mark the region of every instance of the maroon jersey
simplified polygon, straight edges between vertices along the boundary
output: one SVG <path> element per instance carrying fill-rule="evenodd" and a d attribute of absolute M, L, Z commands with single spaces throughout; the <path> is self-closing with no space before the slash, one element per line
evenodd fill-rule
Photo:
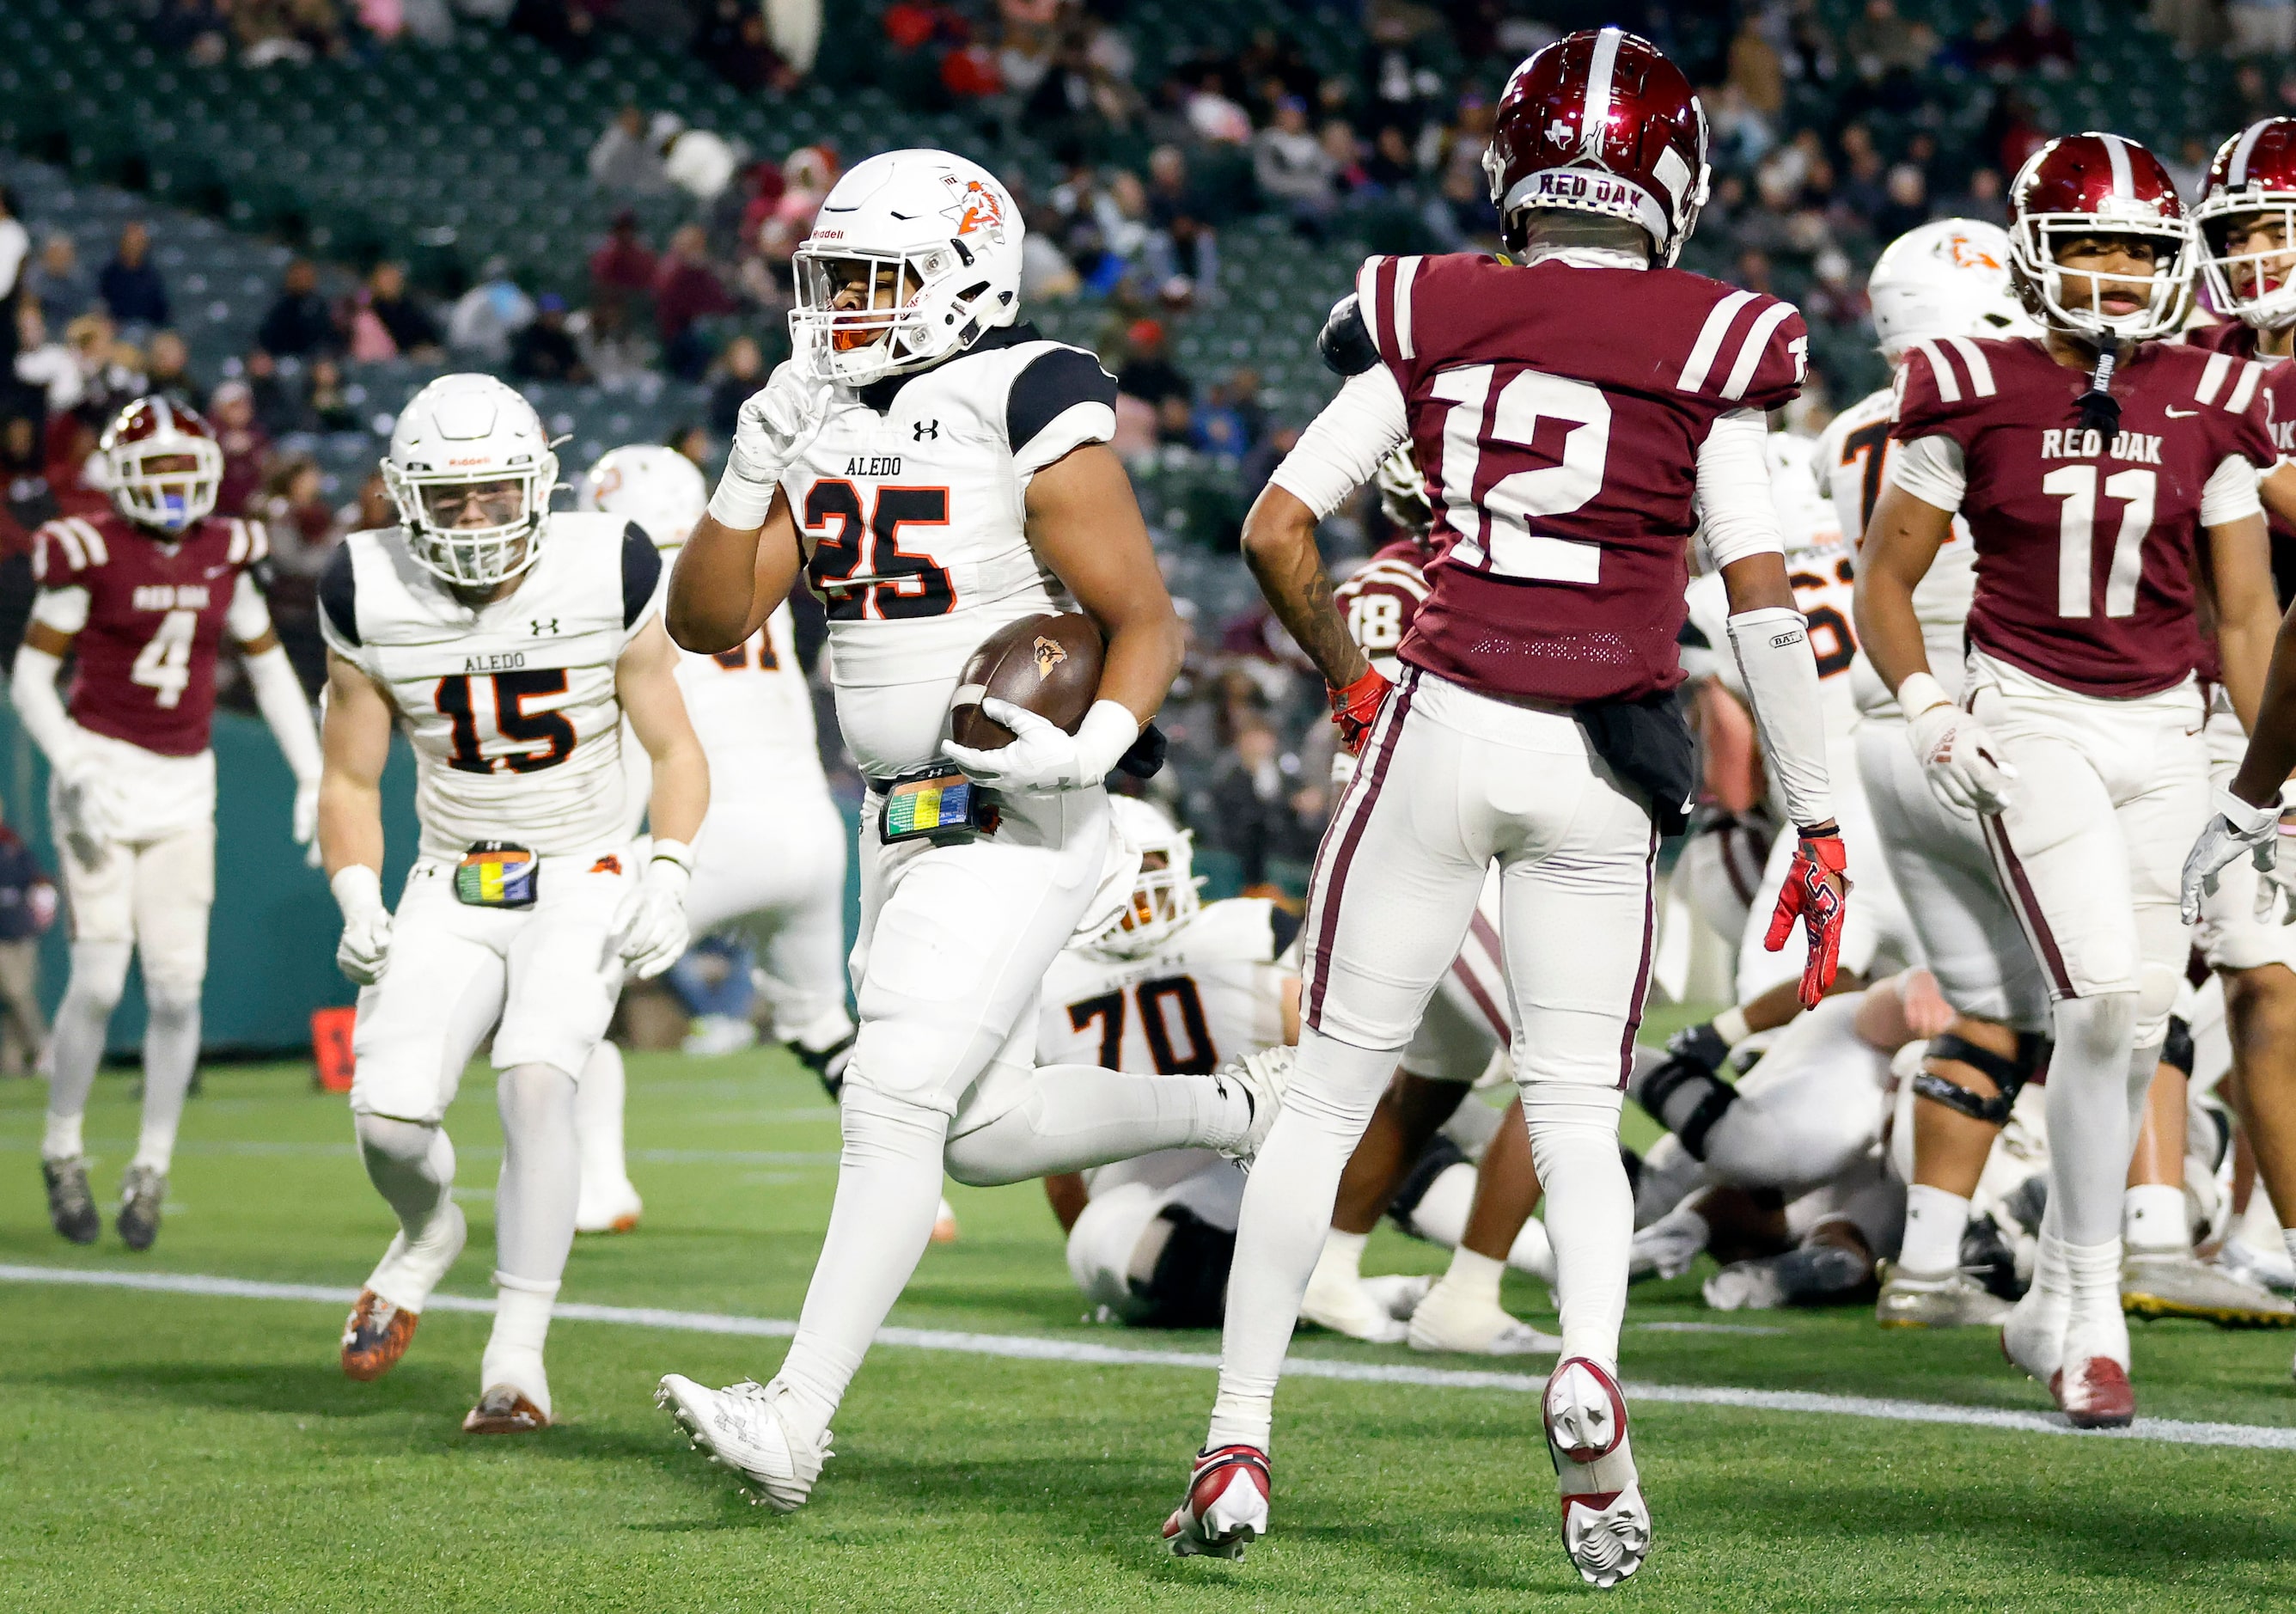
<path fill-rule="evenodd" d="M 2188 345 L 2240 359 L 2257 359 L 2267 366 L 2264 385 L 2271 396 L 2273 442 L 2282 459 L 2296 458 L 2296 364 L 2258 354 L 2257 332 L 2241 320 L 2228 320 L 2187 331 L 2181 339 Z M 2284 610 L 2296 595 L 2296 527 L 2284 521 L 2267 507 L 2267 513 L 2272 543 L 2274 573 L 2280 603 Z"/>
<path fill-rule="evenodd" d="M 1403 661 L 1491 692 L 1571 702 L 1636 698 L 1674 687 L 1683 677 L 1677 657 L 1698 455 L 1715 420 L 1732 410 L 1779 408 L 1799 392 L 1805 367 L 1806 328 L 1791 305 L 1679 270 L 1578 267 L 1553 260 L 1522 267 L 1478 255 L 1368 259 L 1357 281 L 1360 315 L 1404 395 L 1414 457 L 1426 476 L 1439 557 L 1427 568 L 1431 594 L 1400 649 Z"/>
<path fill-rule="evenodd" d="M 1425 555 L 1420 545 L 1407 537 L 1382 546 L 1364 566 L 1336 586 L 1333 598 L 1356 643 L 1374 663 L 1394 660 L 1430 591 L 1424 568 Z"/>
<path fill-rule="evenodd" d="M 1899 370 L 1896 440 L 1946 435 L 1961 446 L 1967 487 L 1961 507 L 1973 538 L 1977 579 L 1969 638 L 1988 653 L 2072 691 L 2115 699 L 2167 690 L 2194 672 L 2201 659 L 2194 570 L 2203 487 L 2226 457 L 2241 457 L 2261 468 L 2276 462 L 2264 365 L 2180 344 L 2151 341 L 2136 347 L 2112 378 L 2121 426 L 2111 441 L 2081 427 L 2075 401 L 2088 387 L 2087 373 L 2056 364 L 2038 339 L 1950 339 L 1916 343 Z"/>
<path fill-rule="evenodd" d="M 73 642 L 76 669 L 67 700 L 70 715 L 82 727 L 162 755 L 191 756 L 208 748 L 215 700 L 216 662 L 228 610 L 241 572 L 268 554 L 262 525 L 237 519 L 202 519 L 175 543 L 162 543 L 113 512 L 49 521 L 36 533 L 33 574 L 45 589 L 85 589 L 90 601 L 86 622 Z"/>

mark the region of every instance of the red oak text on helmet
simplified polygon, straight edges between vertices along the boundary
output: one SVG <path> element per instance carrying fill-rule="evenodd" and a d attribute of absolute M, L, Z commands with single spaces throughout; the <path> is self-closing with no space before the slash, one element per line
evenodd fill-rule
<path fill-rule="evenodd" d="M 1656 262 L 1673 265 L 1706 197 L 1709 174 L 1705 113 L 1687 78 L 1653 44 L 1614 26 L 1574 33 L 1540 50 L 1516 68 L 1501 96 L 1484 168 L 1510 244 L 1520 243 L 1521 213 L 1536 208 L 1600 213 L 1637 224 L 1650 235 Z"/>
<path fill-rule="evenodd" d="M 179 535 L 212 512 L 224 471 L 225 455 L 214 430 L 198 412 L 161 394 L 130 401 L 112 420 L 99 442 L 98 453 L 115 507 L 127 520 L 171 536 Z"/>
<path fill-rule="evenodd" d="M 2140 143 L 2112 133 L 2090 132 L 2055 138 L 2030 159 L 2010 186 L 2012 279 L 2033 316 L 2054 327 L 2095 340 L 2144 340 L 2168 334 L 2180 326 L 2188 305 L 2195 266 L 2192 231 L 2173 180 L 2159 160 Z M 2068 269 L 2055 260 L 2062 243 L 2079 237 L 2140 238 L 2152 242 L 2155 259 L 2149 273 Z M 2140 306 L 2115 313 L 2103 304 L 2115 283 L 2137 283 L 2146 287 Z"/>
<path fill-rule="evenodd" d="M 2258 329 L 2280 329 L 2296 323 L 2296 285 L 2292 285 L 2285 251 L 2296 240 L 2296 118 L 2276 117 L 2257 121 L 2225 141 L 2217 152 L 2193 216 L 2201 241 L 2202 269 L 2216 307 Z M 2248 250 L 2249 234 L 2259 225 L 2278 225 L 2280 245 Z"/>

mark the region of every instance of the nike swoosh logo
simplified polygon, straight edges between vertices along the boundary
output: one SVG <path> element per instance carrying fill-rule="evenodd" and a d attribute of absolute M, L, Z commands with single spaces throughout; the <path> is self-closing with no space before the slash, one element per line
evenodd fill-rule
<path fill-rule="evenodd" d="M 2196 409 L 2180 409 L 2174 406 L 2164 406 L 2164 414 L 2170 418 L 2189 418 L 2196 415 L 2201 412 Z"/>

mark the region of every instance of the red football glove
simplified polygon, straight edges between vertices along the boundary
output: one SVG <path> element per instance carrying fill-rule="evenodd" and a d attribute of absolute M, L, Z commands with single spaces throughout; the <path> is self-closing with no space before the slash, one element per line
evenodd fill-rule
<path fill-rule="evenodd" d="M 1808 960 L 1800 984 L 1799 999 L 1805 1008 L 1815 1007 L 1824 997 L 1835 979 L 1849 881 L 1844 876 L 1841 892 L 1834 889 L 1827 876 L 1845 873 L 1846 850 L 1836 829 L 1814 833 L 1803 832 L 1766 934 L 1765 947 L 1771 952 L 1781 950 L 1799 918 L 1807 925 L 1809 940 Z"/>
<path fill-rule="evenodd" d="M 1368 668 L 1363 676 L 1344 688 L 1332 688 L 1328 691 L 1334 722 L 1340 732 L 1341 748 L 1349 755 L 1358 755 L 1368 734 L 1376 721 L 1392 691 L 1392 684 L 1374 668 Z"/>

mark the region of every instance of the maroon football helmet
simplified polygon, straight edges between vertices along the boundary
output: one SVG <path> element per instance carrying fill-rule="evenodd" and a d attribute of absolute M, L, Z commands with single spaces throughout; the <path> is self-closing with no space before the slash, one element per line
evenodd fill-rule
<path fill-rule="evenodd" d="M 118 512 L 131 521 L 175 537 L 212 512 L 225 469 L 225 455 L 210 426 L 196 411 L 159 394 L 135 400 L 122 408 L 102 434 L 98 449 L 107 489 Z"/>
<path fill-rule="evenodd" d="M 2283 329 L 2296 322 L 2296 280 L 2292 280 L 2292 249 L 2296 249 L 2296 118 L 2276 117 L 2258 121 L 2224 142 L 2217 152 L 2193 217 L 2202 242 L 2202 269 L 2217 307 L 2259 329 Z M 2259 252 L 2232 250 L 2236 229 L 2243 243 L 2250 228 L 2272 223 L 2280 225 L 2283 246 Z"/>
<path fill-rule="evenodd" d="M 2029 160 L 2012 184 L 2011 268 L 2013 284 L 2036 320 L 2095 340 L 2145 340 L 2178 330 L 2188 309 L 2196 261 L 2192 233 L 2174 182 L 2160 160 L 2140 143 L 2114 134 L 2089 132 L 2054 139 Z M 2062 267 L 2054 257 L 2062 242 L 2079 237 L 2141 237 L 2154 243 L 2155 259 L 2150 274 L 2108 274 Z M 2150 280 L 2144 304 L 2123 313 L 2108 313 L 2101 302 L 2102 283 Z"/>
<path fill-rule="evenodd" d="M 1684 74 L 1651 42 L 1615 27 L 1576 32 L 1538 51 L 1515 69 L 1502 94 L 1483 167 L 1510 245 L 1521 240 L 1521 213 L 1537 208 L 1594 212 L 1633 222 L 1650 234 L 1657 263 L 1673 265 L 1708 193 L 1707 129 L 1702 107 Z"/>

